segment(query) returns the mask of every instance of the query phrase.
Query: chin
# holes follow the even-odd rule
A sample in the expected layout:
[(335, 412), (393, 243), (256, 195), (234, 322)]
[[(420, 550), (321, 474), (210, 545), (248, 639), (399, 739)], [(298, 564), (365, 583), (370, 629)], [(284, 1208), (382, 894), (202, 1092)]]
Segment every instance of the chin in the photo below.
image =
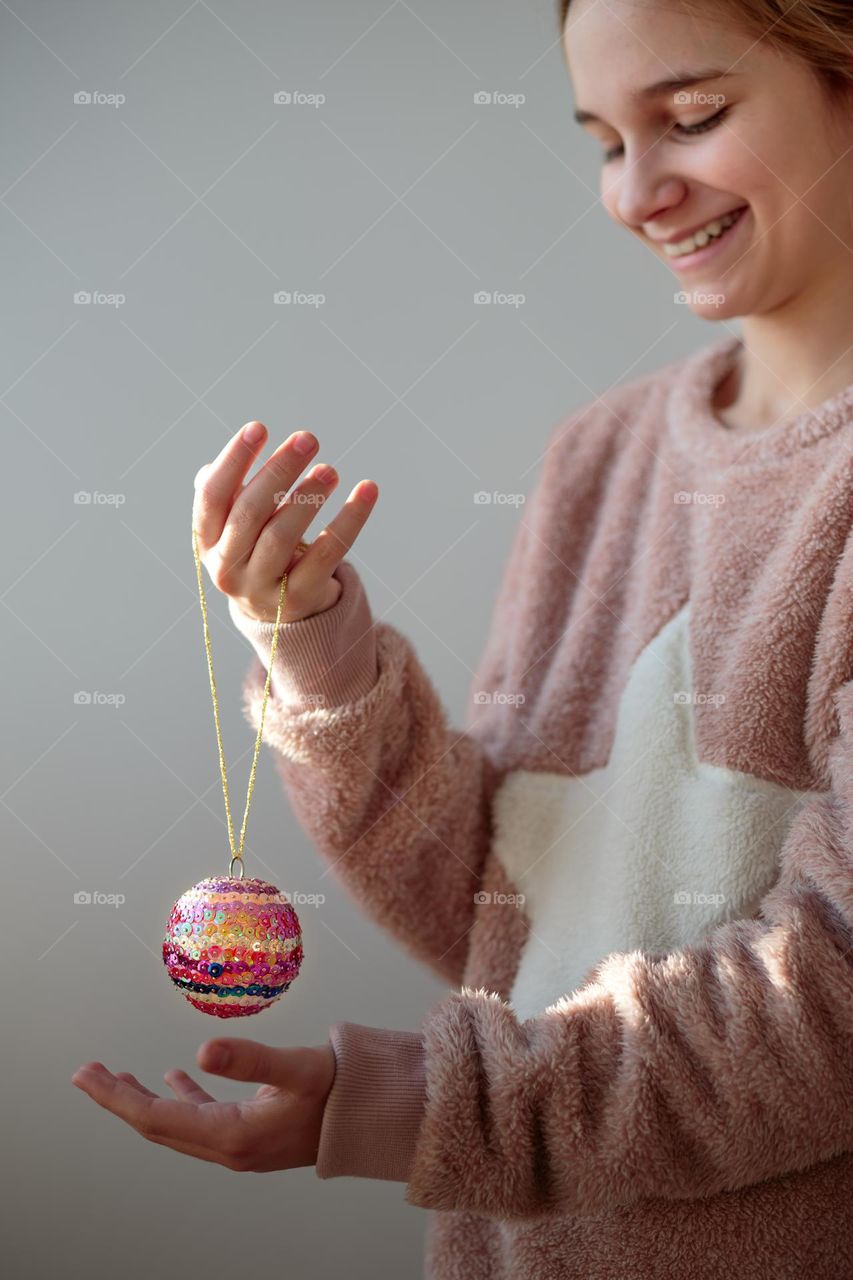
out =
[(676, 291), (675, 296), (676, 301), (688, 306), (691, 312), (701, 318), (711, 321), (721, 321), (738, 317), (743, 314), (734, 297), (727, 294), (723, 287), (712, 282), (706, 285), (695, 285)]

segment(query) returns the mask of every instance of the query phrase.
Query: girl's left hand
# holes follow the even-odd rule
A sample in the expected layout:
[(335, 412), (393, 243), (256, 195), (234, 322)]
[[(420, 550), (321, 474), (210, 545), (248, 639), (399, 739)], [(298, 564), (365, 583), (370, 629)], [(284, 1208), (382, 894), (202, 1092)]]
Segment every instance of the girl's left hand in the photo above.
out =
[[(219, 1038), (203, 1043), (196, 1057), (201, 1070), (236, 1080), (261, 1083), (253, 1099), (234, 1102), (218, 1102), (182, 1070), (170, 1070), (164, 1077), (177, 1099), (163, 1098), (149, 1090), (127, 1071), (114, 1074), (96, 1061), (78, 1069), (70, 1079), (98, 1104), (118, 1116), (148, 1140), (239, 1172), (265, 1172), (316, 1164), (323, 1109), (335, 1075), (335, 1055), (330, 1043), (319, 1047), (276, 1048), (241, 1038)], [(228, 1061), (217, 1062), (217, 1050), (225, 1050)]]

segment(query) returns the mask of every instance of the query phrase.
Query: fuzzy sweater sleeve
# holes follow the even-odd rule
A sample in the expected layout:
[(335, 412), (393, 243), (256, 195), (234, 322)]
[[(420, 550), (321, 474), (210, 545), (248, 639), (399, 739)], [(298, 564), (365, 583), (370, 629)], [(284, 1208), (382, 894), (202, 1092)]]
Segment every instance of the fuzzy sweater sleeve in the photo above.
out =
[[(830, 746), (831, 788), (811, 797), (795, 820), (782, 847), (779, 877), (753, 918), (724, 923), (698, 944), (667, 953), (613, 953), (601, 961), (578, 989), (523, 1023), (498, 994), (464, 988), (432, 1009), (417, 1032), (403, 1033), (339, 1022), (329, 1032), (338, 1064), (316, 1169), (320, 1178), (350, 1173), (404, 1180), (409, 1203), (436, 1210), (464, 1210), (502, 1218), (594, 1213), (649, 1197), (685, 1199), (712, 1195), (797, 1171), (853, 1148), (853, 687), (852, 680), (834, 692), (841, 730)], [(391, 1123), (383, 1136), (380, 1117), (388, 1114)]]
[[(439, 696), (408, 639), (392, 625), (373, 619), (360, 575), (346, 558), (334, 570), (343, 590), (334, 606), (309, 618), (281, 625), (263, 728), (296, 818), (333, 873), (363, 910), (413, 954), (454, 985), (462, 979), (481, 870), (491, 843), (491, 798), (503, 775), (484, 733), (490, 708), (474, 707), (474, 691), (499, 683), (503, 649), (511, 631), (499, 609), (472, 685), (466, 727), (449, 724)], [(257, 732), (274, 626), (250, 619), (229, 599), (231, 619), (257, 653), (243, 684), (244, 713)], [(504, 579), (514, 588), (523, 537), (520, 533)]]

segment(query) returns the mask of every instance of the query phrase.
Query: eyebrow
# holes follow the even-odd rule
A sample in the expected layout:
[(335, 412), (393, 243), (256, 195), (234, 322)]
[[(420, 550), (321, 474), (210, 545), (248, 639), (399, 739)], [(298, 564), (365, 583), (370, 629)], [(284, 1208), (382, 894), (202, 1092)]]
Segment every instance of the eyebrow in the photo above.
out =
[[(691, 72), (684, 71), (677, 75), (666, 77), (642, 88), (631, 91), (630, 98), (633, 102), (644, 102), (659, 96), (665, 92), (676, 92), (712, 80), (731, 78), (741, 73), (718, 68), (705, 68), (700, 70)], [(574, 120), (581, 125), (591, 122), (606, 123), (593, 113), (580, 108), (574, 111)]]

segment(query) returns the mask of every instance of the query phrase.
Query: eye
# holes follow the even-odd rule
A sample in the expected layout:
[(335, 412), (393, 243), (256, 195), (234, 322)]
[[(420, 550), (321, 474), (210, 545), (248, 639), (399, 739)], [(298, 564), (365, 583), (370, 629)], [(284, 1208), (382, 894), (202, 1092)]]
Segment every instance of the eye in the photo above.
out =
[(690, 136), (704, 132), (717, 126), (727, 114), (730, 109), (730, 104), (727, 104), (711, 116), (702, 121), (690, 126), (685, 126), (678, 124), (674, 126), (681, 134)]
[[(700, 134), (716, 127), (728, 113), (731, 105), (727, 104), (711, 116), (693, 125), (688, 126), (677, 123), (672, 127), (682, 136), (692, 136)], [(617, 158), (622, 154), (624, 149), (620, 144), (604, 152), (602, 159), (604, 164)]]

